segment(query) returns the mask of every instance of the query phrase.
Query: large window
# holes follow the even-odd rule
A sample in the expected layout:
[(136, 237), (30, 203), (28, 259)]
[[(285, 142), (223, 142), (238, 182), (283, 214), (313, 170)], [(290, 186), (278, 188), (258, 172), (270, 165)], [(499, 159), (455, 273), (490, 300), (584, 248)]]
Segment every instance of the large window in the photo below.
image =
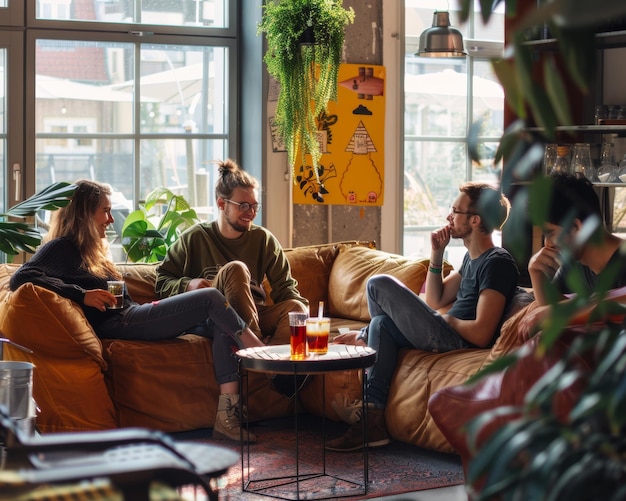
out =
[[(470, 51), (470, 57), (459, 59), (427, 58), (416, 56), (421, 32), (432, 25), (434, 10), (448, 10), (448, 3), (435, 0), (406, 0), (406, 12), (404, 148), (404, 197), (403, 250), (405, 255), (424, 256), (430, 255), (430, 232), (446, 224), (450, 206), (458, 194), (458, 185), (468, 180), (480, 180), (499, 185), (501, 165), (494, 165), (493, 158), (498, 140), (503, 131), (504, 109), (503, 91), (484, 55), (501, 49), (504, 38), (504, 14), (496, 15), (487, 27), (482, 24), (478, 16), (472, 16), (470, 22), (460, 26), (456, 12), (450, 11), (452, 24), (463, 33), (466, 49)], [(483, 123), (479, 139), (483, 160), (479, 165), (469, 160), (466, 136), (469, 126), (478, 119)], [(458, 267), (466, 250), (461, 241), (453, 241), (448, 247), (446, 257)]]
[[(115, 232), (111, 234), (115, 260), (125, 259), (120, 247), (119, 232), (125, 216), (154, 188), (164, 186), (187, 198), (203, 218), (212, 218), (216, 161), (236, 155), (237, 97), (230, 84), (237, 81), (236, 46), (237, 35), (236, 2), (219, 0), (11, 0), (11, 10), (22, 9), (26, 52), (21, 56), (26, 63), (25, 100), (23, 127), (14, 127), (7, 132), (13, 136), (7, 139), (6, 118), (3, 106), (0, 124), (0, 154), (4, 154), (7, 141), (12, 142), (23, 131), (27, 139), (22, 172), (26, 186), (17, 189), (27, 196), (55, 181), (71, 181), (86, 178), (109, 183), (114, 188)], [(6, 81), (17, 78), (5, 66), (6, 55), (0, 51), (0, 90)], [(2, 155), (4, 171), (2, 185), (6, 185), (8, 164)], [(6, 102), (6, 90), (1, 97)]]

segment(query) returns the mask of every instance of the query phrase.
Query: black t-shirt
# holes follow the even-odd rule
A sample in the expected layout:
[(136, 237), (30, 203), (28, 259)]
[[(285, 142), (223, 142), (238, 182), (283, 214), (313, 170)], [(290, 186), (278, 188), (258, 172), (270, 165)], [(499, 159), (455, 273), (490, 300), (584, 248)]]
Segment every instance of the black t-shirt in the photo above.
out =
[[(559, 268), (553, 279), (553, 283), (556, 284), (559, 291), (564, 294), (572, 293), (573, 292), (566, 282), (566, 277), (571, 273), (573, 269), (578, 269), (584, 281), (585, 285), (589, 291), (594, 290), (598, 282), (598, 276), (588, 267), (577, 262), (570, 266), (563, 265)], [(614, 277), (610, 287), (612, 289), (620, 288), (626, 286), (626, 256), (622, 255), (619, 247), (613, 254), (605, 267), (605, 270), (611, 270), (611, 273)]]

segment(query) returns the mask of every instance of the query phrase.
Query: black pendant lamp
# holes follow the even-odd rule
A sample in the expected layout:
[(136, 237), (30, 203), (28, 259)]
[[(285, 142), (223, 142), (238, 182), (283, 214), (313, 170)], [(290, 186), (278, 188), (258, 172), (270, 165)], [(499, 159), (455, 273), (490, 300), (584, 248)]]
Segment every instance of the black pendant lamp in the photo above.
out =
[(459, 58), (467, 56), (467, 53), (464, 48), (462, 35), (460, 31), (450, 25), (449, 11), (435, 11), (433, 19), (433, 26), (425, 30), (420, 34), (419, 49), (416, 55), (428, 57)]

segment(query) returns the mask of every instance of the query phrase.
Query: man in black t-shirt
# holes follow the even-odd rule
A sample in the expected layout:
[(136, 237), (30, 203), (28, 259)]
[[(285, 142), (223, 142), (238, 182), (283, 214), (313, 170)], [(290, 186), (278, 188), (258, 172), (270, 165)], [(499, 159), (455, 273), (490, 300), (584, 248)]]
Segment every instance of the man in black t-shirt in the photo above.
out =
[[(426, 280), (425, 301), (396, 279), (388, 275), (379, 275), (369, 278), (367, 285), (368, 307), (371, 321), (367, 328), (336, 337), (335, 342), (368, 345), (377, 351), (376, 363), (368, 372), (366, 390), (368, 406), (368, 447), (385, 446), (389, 441), (384, 419), (384, 410), (399, 351), (403, 348), (415, 348), (435, 352), (443, 352), (466, 348), (490, 347), (497, 337), (504, 313), (517, 287), (519, 272), (513, 259), (507, 251), (494, 245), (492, 235), (494, 229), (502, 226), (507, 219), (510, 206), (504, 196), (496, 189), (484, 183), (464, 183), (447, 216), (448, 224), (431, 234), (431, 258)], [(327, 443), (327, 449), (337, 451), (353, 451), (363, 447), (363, 438), (358, 410), (362, 404), (358, 402), (339, 412), (345, 416), (354, 416), (355, 420), (345, 435)], [(452, 237), (462, 239), (467, 251), (460, 269), (444, 277), (442, 273), (444, 252)]]

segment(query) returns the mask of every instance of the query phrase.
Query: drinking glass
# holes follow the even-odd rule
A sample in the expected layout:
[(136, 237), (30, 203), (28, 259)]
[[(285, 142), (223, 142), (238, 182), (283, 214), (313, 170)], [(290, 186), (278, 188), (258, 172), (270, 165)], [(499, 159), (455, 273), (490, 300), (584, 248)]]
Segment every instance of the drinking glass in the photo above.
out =
[(551, 143), (545, 145), (543, 163), (543, 173), (550, 173), (553, 168), (557, 158), (557, 145)]
[(611, 142), (603, 142), (601, 146), (601, 152), (600, 165), (598, 169), (598, 178), (600, 182), (609, 183), (614, 183), (619, 181), (617, 175), (617, 165), (615, 155), (614, 144)]
[(308, 317), (307, 313), (299, 311), (289, 312), (290, 338), (290, 354), (292, 360), (304, 360), (308, 355), (308, 349), (306, 327), (306, 321)]
[(326, 317), (311, 317), (306, 320), (306, 333), (308, 348), (310, 353), (323, 354), (327, 353), (330, 328), (330, 318)]
[(558, 145), (557, 148), (557, 157), (555, 162), (552, 168), (551, 172), (555, 172), (568, 173), (570, 170), (570, 147), (567, 145)]
[(587, 143), (576, 143), (574, 146), (574, 151), (571, 165), (571, 169), (574, 174), (583, 176), (591, 181), (595, 181), (595, 172), (591, 158), (590, 149), (590, 145)]
[(116, 302), (114, 305), (109, 305), (108, 308), (111, 309), (123, 309), (124, 281), (107, 281), (107, 287), (109, 292), (115, 296)]

